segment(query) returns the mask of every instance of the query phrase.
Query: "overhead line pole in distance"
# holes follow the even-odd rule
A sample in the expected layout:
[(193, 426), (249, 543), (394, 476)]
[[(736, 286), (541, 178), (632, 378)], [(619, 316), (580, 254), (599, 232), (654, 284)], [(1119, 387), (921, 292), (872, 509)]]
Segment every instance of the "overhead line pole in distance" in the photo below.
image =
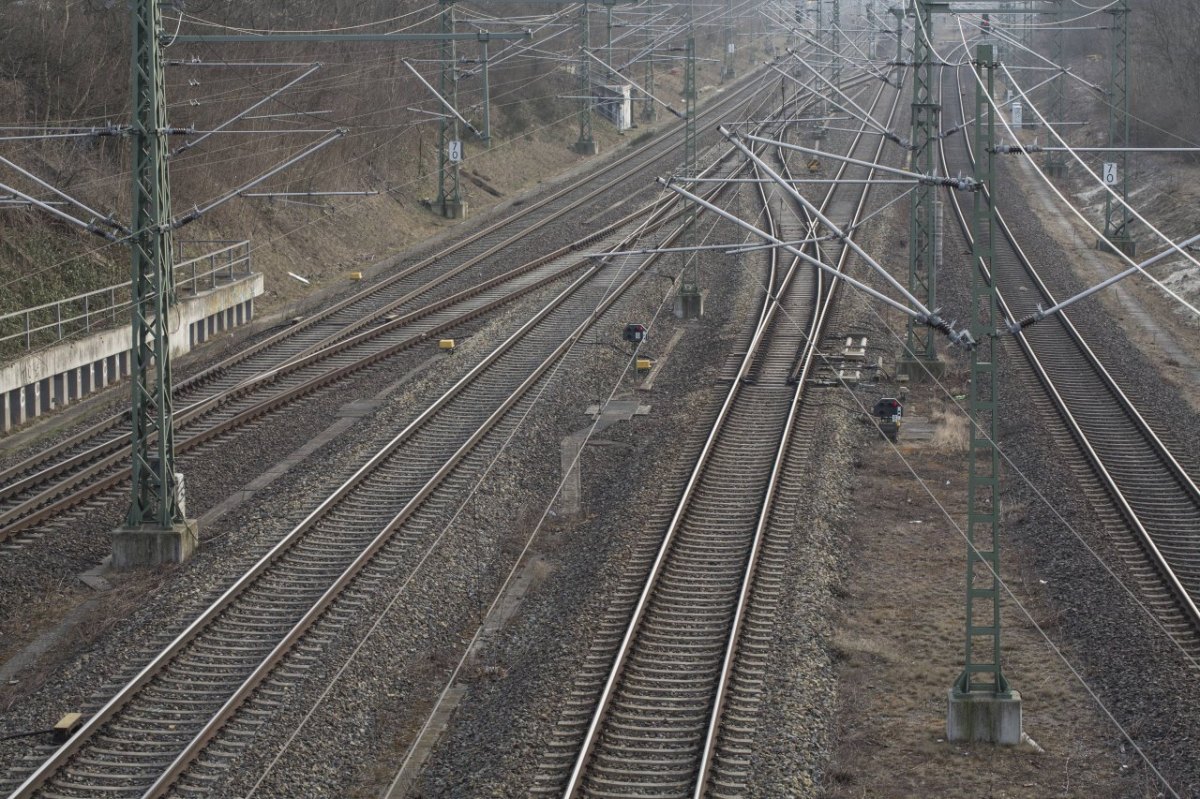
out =
[[(577, 66), (579, 107), (577, 113), (579, 132), (577, 140), (573, 146), (576, 152), (586, 155), (596, 155), (600, 151), (592, 135), (592, 120), (591, 113), (594, 91), (591, 78), (590, 9), (590, 0), (583, 0), (581, 4), (580, 29), (580, 54)], [(561, 5), (560, 0), (523, 0), (531, 4), (539, 3)], [(609, 9), (618, 2), (630, 2), (634, 0), (602, 0), (603, 4)], [(652, 91), (652, 86), (646, 86), (648, 90)]]
[[(1048, 113), (1051, 125), (1060, 125), (1066, 120), (1066, 76), (1064, 62), (1065, 55), (1064, 38), (1064, 23), (1068, 13), (1065, 0), (1053, 0), (1056, 7), (1054, 14), (1056, 23), (1051, 30), (1051, 60), (1059, 70), (1058, 75), (1049, 83)], [(1063, 152), (1047, 152), (1044, 164), (1044, 171), (1051, 177), (1062, 179), (1068, 176), (1068, 155)]]
[[(694, 178), (698, 176), (697, 153), (697, 123), (696, 50), (694, 19), (694, 10), (689, 0), (683, 94), (685, 105), (684, 140), (684, 175), (690, 190)], [(679, 288), (674, 305), (674, 313), (678, 318), (693, 319), (703, 317), (703, 298), (699, 278), (698, 252), (693, 251), (682, 253), (684, 262)], [(685, 246), (692, 246), (695, 242), (696, 212), (691, 211), (686, 221)]]
[(832, 0), (832, 9), (830, 31), (830, 37), (833, 54), (832, 78), (834, 86), (839, 90), (841, 89), (841, 75), (842, 71), (841, 44), (842, 39), (840, 9), (840, 0)]
[(651, 28), (648, 24), (643, 27), (645, 61), (642, 85), (644, 90), (643, 103), (640, 116), (643, 121), (650, 122), (655, 121), (657, 116), (656, 103), (652, 96), (655, 92), (654, 81), (654, 58), (653, 45), (655, 38)]
[(971, 222), (972, 233), (970, 333), (977, 345), (972, 349), (969, 395), (970, 428), (969, 437), (967, 541), (965, 606), (966, 610), (964, 669), (949, 691), (947, 713), (947, 739), (952, 742), (989, 742), (1016, 746), (1022, 739), (1021, 696), (1011, 688), (1001, 668), (1000, 493), (999, 456), (996, 440), (999, 414), (998, 357), (1001, 349), (994, 333), (1000, 326), (996, 285), (989, 278), (995, 252), (995, 171), (994, 167), (995, 113), (991, 103), (996, 65), (991, 44), (976, 46), (975, 68), (980, 79), (976, 84), (974, 142), (976, 157), (975, 180), (987, 189), (974, 192)]
[(867, 54), (869, 59), (873, 59), (877, 58), (877, 24), (875, 20), (873, 0), (867, 0), (866, 7), (865, 17), (868, 34)]
[[(469, 33), (455, 33), (453, 0), (441, 0), (442, 10), (439, 16), (441, 31), (437, 33), (377, 33), (337, 34), (300, 33), (234, 34), (183, 34), (171, 37), (174, 43), (311, 43), (434, 42), (441, 44), (441, 74), (438, 92), (444, 102), (457, 110), (457, 66), (455, 42), (475, 40), (485, 47), (490, 40), (515, 40), (532, 38), (532, 31), (497, 33), (481, 30)], [(465, 156), (465, 148), (460, 137), (460, 121), (443, 115), (439, 123), (439, 167), (438, 196), (434, 204), (440, 214), (453, 218), (466, 216), (467, 206), (461, 195), (457, 168)], [(485, 49), (483, 59), (483, 83), (486, 91), (488, 84), (488, 61)], [(489, 118), (480, 136), (487, 143), (490, 138), (490, 115), (484, 114)], [(451, 154), (451, 142), (457, 142)], [(491, 99), (485, 96), (485, 104)]]
[(599, 151), (592, 134), (591, 113), (593, 89), (590, 74), (590, 60), (587, 55), (590, 50), (590, 10), (588, 0), (584, 0), (581, 6), (580, 29), (580, 59), (577, 67), (579, 78), (579, 107), (577, 115), (579, 130), (579, 135), (574, 147), (577, 152), (584, 155), (597, 155)]
[(896, 46), (896, 53), (895, 62), (898, 76), (902, 68), (903, 58), (903, 35), (905, 12), (904, 8), (899, 6), (894, 6), (889, 8), (889, 12), (896, 17), (896, 26), (895, 30)]
[[(459, 120), (452, 115), (443, 114), (439, 121), (439, 139), (438, 154), (439, 162), (437, 206), (442, 216), (453, 219), (465, 218), (469, 208), (461, 194), (459, 166), (465, 155)], [(457, 61), (456, 44), (453, 38), (444, 38), (441, 42), (439, 93), (457, 110)], [(453, 0), (441, 0), (440, 26), (442, 35), (453, 34), (455, 25), (455, 12)]]
[(734, 60), (736, 51), (733, 6), (733, 0), (727, 0), (723, 32), (724, 46), (723, 66), (721, 76), (722, 81), (733, 79), (736, 75)]
[(1130, 146), (1130, 132), (1128, 86), (1129, 71), (1128, 50), (1128, 25), (1129, 7), (1128, 0), (1120, 0), (1106, 11), (1112, 18), (1110, 59), (1109, 130), (1109, 147), (1123, 149), (1110, 156), (1112, 160), (1104, 163), (1102, 175), (1106, 184), (1120, 195), (1121, 202), (1114, 201), (1113, 195), (1105, 191), (1105, 210), (1104, 239), (1097, 243), (1098, 248), (1104, 250), (1117, 249), (1131, 257), (1135, 257), (1136, 245), (1130, 233), (1131, 216), (1127, 208), (1128, 190), (1128, 154), (1122, 150)]
[[(935, 13), (949, 11), (949, 3), (937, 0), (913, 0), (910, 11), (914, 18), (913, 49), (913, 86), (911, 108), (911, 159), (913, 170), (926, 175), (935, 175), (937, 171), (935, 147), (940, 131), (940, 104), (934, 94), (935, 54), (931, 45)], [(938, 225), (939, 209), (937, 186), (922, 183), (915, 188), (910, 198), (910, 212), (908, 290), (931, 310), (937, 310)], [(910, 321), (907, 326), (905, 352), (898, 366), (900, 373), (917, 380), (930, 372), (936, 376), (941, 371), (932, 332), (925, 326)]]

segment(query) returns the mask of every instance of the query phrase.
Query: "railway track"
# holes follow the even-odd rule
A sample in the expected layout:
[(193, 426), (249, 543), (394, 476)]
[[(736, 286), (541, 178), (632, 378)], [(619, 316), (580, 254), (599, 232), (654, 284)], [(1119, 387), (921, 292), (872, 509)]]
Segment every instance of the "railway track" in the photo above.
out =
[[(411, 348), (456, 329), (489, 312), (554, 283), (586, 267), (588, 260), (573, 253), (622, 229), (640, 227), (643, 234), (656, 232), (679, 216), (664, 203), (656, 203), (633, 212), (592, 235), (452, 295), (433, 300), (333, 344), (285, 364), (175, 413), (176, 451), (181, 457), (270, 414), (280, 414), (296, 401)], [(89, 451), (87, 458), (51, 486), (39, 486), (33, 476), (8, 487), (9, 496), (0, 501), (0, 543), (106, 491), (126, 483), (129, 475), (126, 437), (99, 451)]]
[[(1114, 536), (1115, 545), (1134, 573), (1145, 604), (1154, 609), (1165, 629), (1194, 660), (1200, 655), (1200, 490), (1164, 440), (1138, 410), (1071, 321), (1070, 314), (1059, 313), (1028, 328), (1015, 340), (1044, 392), (1032, 392), (1031, 400), (1046, 419), (1060, 419), (1054, 436), (1095, 510), (1110, 531), (1129, 530), (1130, 536)], [(991, 276), (996, 283), (1003, 311), (1009, 319), (1021, 319), (1056, 302), (1051, 288), (1040, 277), (997, 208), (997, 234)], [(965, 135), (941, 140), (943, 165), (946, 170), (973, 170), (974, 156)], [(963, 91), (974, 92), (974, 82), (964, 82), (959, 73), (955, 108), (965, 118)], [(967, 242), (971, 241), (965, 213), (954, 196), (954, 209)]]
[[(782, 547), (791, 528), (785, 507), (794, 509), (794, 495), (784, 499), (777, 516), (775, 502), (795, 488), (783, 482), (788, 456), (804, 446), (805, 427), (797, 425), (805, 379), (833, 296), (822, 274), (793, 258), (779, 266), (780, 250), (772, 250), (764, 301), (751, 342), (658, 549), (629, 572), (649, 576), (625, 580), (583, 668), (544, 760), (535, 795), (644, 796), (743, 795), (761, 686), (763, 659), (769, 650), (774, 606), (779, 597)], [(779, 201), (774, 184), (760, 184), (762, 202), (777, 237), (786, 240), (806, 238), (813, 224), (792, 210), (778, 216), (772, 211)], [(836, 193), (832, 188), (823, 204), (827, 211)], [(849, 148), (852, 153), (864, 137), (859, 133)], [(865, 189), (855, 211), (856, 219), (865, 202)], [(881, 102), (882, 86), (871, 107)]]
[(412, 560), (411, 552), (427, 544), (439, 509), (462, 493), (485, 451), (494, 451), (514, 427), (532, 396), (531, 391), (641, 275), (653, 258), (614, 257), (607, 265), (595, 263), (385, 446), (194, 621), (87, 723), (75, 738), (39, 767), (12, 795), (56, 797), (89, 796), (100, 790), (109, 796), (163, 795), (191, 762), (373, 559)]
[[(418, 417), (204, 611), (94, 714), (76, 736), (42, 763), (14, 789), (12, 796), (79, 797), (101, 791), (110, 796), (162, 795), (172, 789), (185, 793), (206, 789), (205, 775), (189, 777), (189, 768), (255, 691), (288, 661), (288, 654), (378, 559), (394, 570), (399, 562), (416, 569), (420, 549), (434, 545), (440, 511), (461, 498), (472, 474), (510, 433), (531, 402), (539, 383), (656, 259), (617, 255), (602, 262), (591, 259), (567, 288)], [(628, 235), (613, 234), (597, 245), (609, 249), (625, 249)], [(717, 167), (725, 171), (740, 169), (729, 158)], [(633, 225), (643, 232), (648, 219)]]
[[(527, 240), (530, 236), (547, 237), (552, 230), (557, 240), (547, 246), (540, 244), (536, 248), (545, 251), (567, 246), (581, 238), (569, 222), (574, 211), (597, 204), (614, 213), (618, 206), (635, 200), (642, 187), (652, 184), (646, 175), (658, 175), (660, 161), (682, 147), (674, 127), (601, 169), (533, 203), (522, 204), (516, 212), (407, 267), (179, 383), (174, 393), (178, 424), (191, 420), (186, 416), (240, 397), (248, 386), (283, 367), (321, 353), (365, 330), (390, 323), (389, 317), (409, 315), (519, 268), (529, 247)], [(121, 413), (106, 419), (0, 471), (0, 542), (52, 515), (48, 504), (69, 495), (81, 500), (96, 493), (87, 489), (96, 475), (112, 476), (103, 465), (107, 456), (129, 447), (128, 413)], [(746, 96), (731, 90), (700, 111), (701, 131), (710, 131), (727, 115), (764, 102), (764, 83)], [(640, 187), (631, 192), (620, 187), (631, 185)], [(36, 514), (36, 521), (22, 521)]]
[[(524, 252), (524, 239), (583, 206), (606, 199), (616, 186), (649, 183), (643, 175), (656, 170), (655, 160), (679, 147), (669, 132), (615, 162), (606, 170), (552, 195), (284, 331), (184, 381), (176, 390), (177, 451), (187, 452), (379, 360), (480, 315), (556, 279), (549, 264), (570, 250), (581, 248), (619, 225), (657, 210), (643, 207), (581, 239), (569, 239), (550, 255), (502, 269), (505, 259)], [(128, 416), (116, 415), (0, 472), (0, 543), (127, 481)], [(742, 100), (733, 92), (705, 110), (702, 123), (714, 126), (729, 109), (764, 103), (770, 94), (759, 87)], [(640, 192), (625, 193), (626, 201)]]

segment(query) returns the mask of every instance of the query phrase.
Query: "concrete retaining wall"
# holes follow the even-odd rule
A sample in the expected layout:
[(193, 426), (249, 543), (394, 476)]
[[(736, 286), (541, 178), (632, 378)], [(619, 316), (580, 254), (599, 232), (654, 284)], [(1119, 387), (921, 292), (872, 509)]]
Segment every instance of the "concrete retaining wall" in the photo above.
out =
[[(31, 419), (76, 400), (129, 375), (130, 355), (130, 328), (126, 326), (100, 332), (82, 339), (65, 342), (27, 356), (0, 368), (0, 430), (7, 432)], [(172, 309), (169, 321), (170, 350), (173, 357), (184, 354), (217, 333), (249, 322), (253, 318), (254, 298), (263, 293), (263, 275), (252, 275), (180, 302)]]

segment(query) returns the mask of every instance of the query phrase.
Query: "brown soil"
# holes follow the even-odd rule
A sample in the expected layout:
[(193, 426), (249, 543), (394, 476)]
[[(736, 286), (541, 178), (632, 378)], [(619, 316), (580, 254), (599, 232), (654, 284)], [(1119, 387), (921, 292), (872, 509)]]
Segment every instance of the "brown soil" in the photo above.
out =
[[(1153, 796), (1130, 755), (1125, 755), (1116, 729), (1105, 720), (1092, 699), (1034, 627), (1031, 618), (1044, 626), (1052, 622), (1034, 579), (1011, 576), (1029, 573), (1010, 551), (1000, 553), (1008, 584), (1031, 615), (1027, 616), (1007, 598), (1002, 607), (1004, 670), (1013, 688), (1022, 694), (1025, 733), (1037, 743), (1012, 748), (948, 743), (945, 738), (946, 693), (960, 672), (963, 654), (965, 542), (960, 533), (966, 514), (965, 436), (943, 429), (956, 417), (930, 405), (930, 389), (917, 389), (907, 407), (934, 420), (934, 439), (924, 442), (903, 440), (897, 450), (880, 438), (862, 451), (853, 494), (858, 499), (849, 524), (851, 562), (834, 640), (840, 696), (835, 748), (822, 795), (831, 799), (923, 797), (1110, 797)], [(911, 474), (913, 466), (932, 495)]]

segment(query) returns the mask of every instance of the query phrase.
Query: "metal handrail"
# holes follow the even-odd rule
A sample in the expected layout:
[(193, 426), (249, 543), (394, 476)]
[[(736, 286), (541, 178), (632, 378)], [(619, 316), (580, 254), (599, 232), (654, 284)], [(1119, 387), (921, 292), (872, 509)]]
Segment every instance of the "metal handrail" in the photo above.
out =
[[(107, 319), (112, 325), (118, 322), (118, 313), (132, 306), (130, 281), (45, 304), (0, 315), (0, 327), (15, 320), (21, 320), (21, 329), (16, 332), (0, 335), (0, 345), (23, 337), (25, 350), (32, 350), (34, 339), (49, 331), (54, 331), (52, 342), (62, 341), (67, 335), (81, 331), (88, 332)], [(250, 275), (251, 252), (249, 240), (179, 241), (179, 258), (185, 244), (225, 244), (218, 249), (178, 263), (174, 267), (177, 292), (187, 289), (196, 294), (205, 288), (214, 289), (221, 278), (232, 280), (238, 275)], [(34, 324), (35, 315), (52, 313), (52, 321)], [(64, 317), (64, 311), (69, 308), (74, 315)]]

